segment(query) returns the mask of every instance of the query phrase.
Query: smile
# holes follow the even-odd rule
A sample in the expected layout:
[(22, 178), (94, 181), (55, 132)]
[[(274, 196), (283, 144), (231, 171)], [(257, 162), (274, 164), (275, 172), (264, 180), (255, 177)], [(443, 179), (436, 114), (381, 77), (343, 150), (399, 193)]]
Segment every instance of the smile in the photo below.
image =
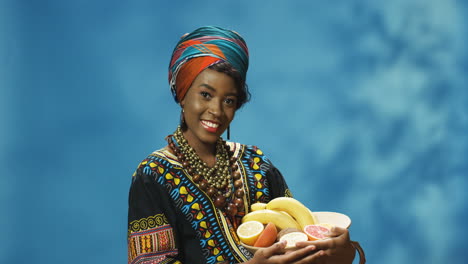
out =
[(205, 120), (202, 120), (201, 123), (206, 130), (210, 132), (215, 133), (217, 130), (220, 124)]

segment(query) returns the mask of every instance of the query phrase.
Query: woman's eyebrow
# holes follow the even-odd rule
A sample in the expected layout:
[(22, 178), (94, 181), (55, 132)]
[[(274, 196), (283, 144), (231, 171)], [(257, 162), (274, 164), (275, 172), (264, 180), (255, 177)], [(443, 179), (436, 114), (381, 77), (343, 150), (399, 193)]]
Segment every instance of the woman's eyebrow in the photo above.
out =
[(216, 89), (208, 84), (203, 83), (198, 86), (200, 87), (204, 87), (214, 92), (216, 92)]
[[(210, 90), (211, 91), (216, 92), (217, 90), (213, 87), (208, 84), (204, 83), (203, 83), (198, 86), (200, 87), (204, 87)], [(236, 96), (238, 95), (237, 92), (233, 92), (231, 93), (227, 93), (226, 96)]]

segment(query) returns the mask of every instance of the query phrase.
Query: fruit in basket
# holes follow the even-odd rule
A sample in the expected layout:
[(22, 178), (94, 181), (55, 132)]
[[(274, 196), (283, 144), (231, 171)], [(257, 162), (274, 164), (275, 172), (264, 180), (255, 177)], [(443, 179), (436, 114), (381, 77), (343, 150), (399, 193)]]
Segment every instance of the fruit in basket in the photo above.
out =
[(329, 235), (330, 229), (326, 227), (323, 225), (308, 225), (304, 227), (304, 233), (307, 234), (308, 237), (310, 241), (318, 240), (323, 239), (329, 237)]
[[(335, 212), (316, 212), (312, 213), (307, 207), (296, 199), (285, 197), (274, 198), (274, 199), (267, 203), (253, 203), (250, 208), (252, 210), (243, 217), (241, 226), (245, 223), (249, 223), (248, 225), (252, 225), (256, 228), (250, 228), (246, 231), (241, 229), (237, 231), (239, 237), (242, 243), (250, 252), (254, 253), (260, 248), (269, 247), (277, 241), (287, 241), (287, 251), (294, 249), (297, 242), (303, 241), (323, 239), (330, 236), (329, 232), (336, 226), (347, 228), (350, 226), (351, 222), (350, 218), (343, 214)], [(275, 241), (272, 234), (275, 234), (277, 232)], [(263, 224), (263, 230), (258, 223)], [(257, 222), (255, 225), (248, 222)], [(276, 227), (276, 230), (271, 227)]]
[(243, 243), (248, 245), (253, 246), (264, 229), (264, 225), (261, 223), (257, 221), (246, 221), (239, 226), (236, 231), (239, 238)]
[(301, 232), (292, 232), (282, 236), (279, 241), (286, 241), (287, 243), (285, 247), (286, 249), (295, 247), (297, 242), (304, 241), (308, 241), (308, 237), (305, 233)]
[(251, 206), (251, 211), (255, 211), (259, 210), (266, 209), (266, 203), (256, 202), (258, 203), (253, 203)]
[(265, 227), (264, 229), (256, 241), (254, 245), (254, 247), (268, 247), (275, 243), (277, 236), (277, 230), (276, 226), (273, 222), (269, 222)]
[(287, 228), (285, 229), (284, 229), (278, 232), (277, 237), (277, 241), (279, 241), (281, 237), (289, 233), (294, 232), (300, 232), (302, 231), (296, 228)]
[(317, 225), (322, 226), (329, 229), (329, 230), (333, 230), (332, 229), (334, 226), (328, 223), (319, 223), (315, 225)]
[(292, 217), (274, 210), (263, 209), (261, 210), (254, 211), (247, 214), (242, 218), (242, 222), (255, 221), (261, 222), (263, 224), (267, 224), (272, 221), (278, 229), (283, 229), (291, 227), (296, 228), (301, 230), (301, 227)]
[[(267, 203), (266, 209), (277, 211), (283, 211), (287, 213), (292, 216), (299, 225), (302, 231), (305, 226), (309, 225), (313, 225), (317, 223), (316, 219), (308, 208), (303, 204), (299, 201), (293, 198), (289, 197), (279, 197), (274, 199)], [(292, 227), (294, 226), (289, 226)]]

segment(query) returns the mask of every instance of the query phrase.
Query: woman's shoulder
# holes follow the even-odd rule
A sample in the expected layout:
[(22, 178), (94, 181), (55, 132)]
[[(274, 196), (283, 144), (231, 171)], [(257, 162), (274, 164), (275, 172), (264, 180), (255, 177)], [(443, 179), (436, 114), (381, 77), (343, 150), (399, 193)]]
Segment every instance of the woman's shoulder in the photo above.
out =
[(136, 171), (133, 176), (134, 176), (139, 172), (144, 172), (141, 174), (149, 174), (149, 172), (155, 172), (157, 173), (162, 170), (159, 168), (166, 167), (180, 167), (181, 165), (177, 159), (177, 157), (169, 151), (167, 147), (163, 147), (152, 152), (143, 159), (139, 164)]
[(177, 158), (174, 154), (170, 152), (168, 147), (166, 146), (159, 149), (155, 150), (148, 155), (146, 157), (143, 161), (161, 161), (163, 160), (172, 163), (178, 163), (178, 159)]
[(259, 147), (255, 145), (251, 145), (243, 144), (236, 142), (226, 142), (227, 144), (234, 153), (234, 156), (238, 158), (245, 159), (253, 159), (254, 157), (261, 158), (261, 159), (269, 162), (269, 161), (263, 151)]
[(169, 149), (167, 146), (154, 151), (150, 154), (149, 154), (147, 158), (154, 159), (163, 159), (168, 161), (169, 162), (176, 162), (178, 163), (177, 157), (170, 151), (169, 150)]

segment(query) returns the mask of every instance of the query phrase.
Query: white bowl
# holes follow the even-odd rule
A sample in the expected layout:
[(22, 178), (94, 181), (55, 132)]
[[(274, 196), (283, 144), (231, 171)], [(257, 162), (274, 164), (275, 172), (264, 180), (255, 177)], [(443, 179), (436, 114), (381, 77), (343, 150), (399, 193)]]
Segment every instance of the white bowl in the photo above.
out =
[(351, 224), (351, 219), (346, 215), (341, 213), (333, 212), (313, 212), (313, 214), (318, 222), (319, 223), (327, 223), (336, 226), (344, 228), (349, 228)]

